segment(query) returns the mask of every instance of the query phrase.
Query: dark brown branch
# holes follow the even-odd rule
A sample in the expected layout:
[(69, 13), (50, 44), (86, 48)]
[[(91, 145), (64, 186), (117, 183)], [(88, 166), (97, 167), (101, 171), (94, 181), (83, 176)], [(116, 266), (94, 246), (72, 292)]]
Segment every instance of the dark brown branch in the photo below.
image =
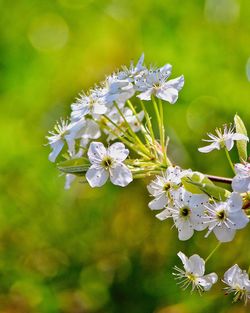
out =
[(206, 175), (211, 181), (215, 182), (219, 182), (227, 184), (231, 184), (232, 183), (232, 179), (230, 178), (223, 177), (211, 175)]

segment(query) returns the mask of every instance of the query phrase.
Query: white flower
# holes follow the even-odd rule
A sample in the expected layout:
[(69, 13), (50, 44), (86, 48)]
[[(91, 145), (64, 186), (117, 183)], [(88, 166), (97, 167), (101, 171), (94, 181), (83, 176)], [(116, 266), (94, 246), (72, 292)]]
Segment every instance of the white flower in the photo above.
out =
[(193, 285), (191, 291), (197, 289), (200, 293), (204, 291), (208, 291), (212, 286), (212, 285), (216, 283), (218, 279), (217, 273), (211, 273), (204, 276), (205, 270), (205, 262), (199, 255), (195, 254), (190, 257), (191, 258), (186, 257), (184, 253), (180, 252), (176, 255), (178, 255), (182, 262), (184, 267), (184, 271), (176, 266), (174, 268), (178, 273), (173, 273), (177, 280), (180, 280), (179, 285), (180, 283), (185, 290), (189, 285)]
[(135, 92), (133, 84), (127, 80), (120, 80), (114, 75), (112, 76), (108, 76), (105, 82), (105, 86), (104, 89), (106, 90), (106, 94), (104, 94), (104, 100), (108, 103), (116, 102), (120, 105), (124, 105), (125, 102), (133, 96)]
[(179, 240), (188, 240), (193, 236), (194, 230), (200, 231), (204, 230), (207, 226), (203, 221), (203, 217), (205, 213), (205, 207), (208, 203), (209, 197), (204, 194), (193, 194), (187, 191), (182, 187), (172, 193), (173, 204), (172, 202), (165, 210), (155, 216), (160, 220), (164, 220), (168, 218), (173, 218), (174, 223), (178, 231), (178, 236)]
[(71, 115), (71, 120), (73, 121), (77, 121), (83, 117), (88, 114), (95, 116), (96, 115), (101, 115), (106, 113), (107, 111), (107, 107), (103, 96), (100, 96), (100, 93), (96, 90), (92, 90), (89, 95), (84, 94), (84, 93), (79, 96), (81, 97), (77, 99), (77, 102), (71, 105), (72, 112)]
[(92, 142), (89, 147), (88, 154), (89, 159), (92, 165), (91, 165), (86, 174), (86, 178), (91, 187), (100, 187), (105, 184), (109, 176), (111, 181), (114, 185), (122, 186), (122, 187), (126, 186), (133, 180), (132, 175), (130, 171), (127, 166), (122, 163), (127, 157), (129, 153), (129, 150), (125, 148), (124, 144), (119, 142), (112, 144), (107, 150), (102, 143), (98, 142)]
[(208, 137), (212, 138), (207, 140), (203, 139), (203, 141), (212, 143), (207, 146), (198, 149), (198, 151), (204, 153), (208, 153), (215, 149), (219, 150), (224, 148), (228, 150), (229, 151), (233, 148), (234, 144), (234, 141), (242, 140), (249, 141), (248, 137), (244, 135), (239, 133), (235, 133), (234, 127), (230, 127), (228, 128), (225, 124), (223, 131), (222, 133), (222, 130), (217, 128), (215, 131), (217, 135), (217, 136), (210, 133), (208, 133)]
[(241, 229), (245, 227), (249, 221), (248, 217), (246, 215), (242, 209), (243, 203), (242, 198), (239, 193), (233, 192), (230, 197), (226, 202), (221, 202), (207, 205), (206, 207), (208, 215), (204, 218), (207, 222), (209, 231), (206, 235), (206, 237), (213, 231), (215, 235), (220, 242), (228, 242), (233, 240), (235, 233), (237, 229)]
[(234, 191), (242, 193), (245, 192), (249, 192), (250, 190), (250, 163), (249, 163), (245, 162), (247, 163), (241, 164), (242, 163), (235, 164), (235, 168), (236, 176), (233, 178), (232, 183), (232, 187)]
[(229, 286), (224, 289), (226, 290), (226, 294), (230, 293), (234, 293), (234, 302), (235, 302), (239, 300), (243, 300), (247, 305), (247, 303), (250, 298), (250, 282), (249, 277), (246, 271), (245, 270), (241, 270), (237, 264), (233, 266), (225, 272), (223, 282)]
[(181, 184), (181, 178), (191, 172), (190, 170), (186, 170), (184, 171), (179, 167), (178, 166), (174, 167), (170, 166), (162, 176), (156, 176), (156, 179), (151, 182), (147, 187), (147, 188), (149, 192), (154, 198), (148, 205), (151, 210), (159, 210), (164, 208), (168, 203), (171, 198), (170, 196), (170, 192), (177, 189)]
[(159, 69), (155, 70), (151, 70), (147, 72), (141, 77), (137, 80), (135, 82), (137, 90), (142, 92), (136, 96), (143, 100), (147, 100), (145, 101), (151, 100), (151, 96), (154, 95), (158, 98), (168, 102), (172, 104), (176, 102), (178, 98), (178, 93), (182, 88), (184, 84), (184, 77), (183, 75), (175, 79), (167, 81), (167, 80), (171, 73), (172, 66), (168, 64), (163, 67)]
[(52, 151), (49, 155), (49, 160), (54, 163), (61, 150), (62, 150), (65, 143), (66, 142), (68, 146), (68, 152), (70, 153), (74, 153), (75, 138), (75, 134), (72, 131), (73, 124), (61, 119), (59, 123), (58, 121), (54, 127), (54, 131), (49, 132), (51, 136), (47, 136), (48, 142), (52, 149)]
[(128, 68), (125, 66), (122, 67), (123, 70), (118, 73), (117, 76), (119, 80), (127, 80), (130, 82), (134, 82), (135, 78), (139, 76), (142, 72), (147, 70), (145, 66), (143, 65), (144, 61), (144, 53), (143, 53), (140, 58), (138, 62), (135, 67), (132, 62), (129, 68)]

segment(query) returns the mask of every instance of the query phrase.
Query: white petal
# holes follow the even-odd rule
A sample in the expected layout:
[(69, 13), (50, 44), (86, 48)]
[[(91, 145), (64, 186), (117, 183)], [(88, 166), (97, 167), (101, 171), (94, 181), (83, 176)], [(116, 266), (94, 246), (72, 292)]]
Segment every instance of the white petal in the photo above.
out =
[(199, 276), (203, 276), (205, 272), (205, 262), (198, 254), (194, 254), (189, 258), (190, 266), (190, 272), (195, 274)]
[(234, 191), (239, 192), (241, 193), (250, 191), (250, 177), (242, 177), (238, 175), (237, 175), (233, 178), (232, 183), (232, 187)]
[(108, 148), (107, 153), (111, 158), (119, 162), (121, 162), (125, 160), (129, 154), (129, 150), (125, 148), (125, 146), (124, 144), (120, 142), (117, 142), (113, 144)]
[(94, 104), (93, 109), (93, 114), (99, 114), (97, 115), (105, 114), (107, 111), (107, 107), (103, 104)]
[(177, 101), (178, 97), (178, 90), (174, 88), (170, 87), (165, 89), (165, 88), (161, 87), (163, 88), (157, 90), (155, 94), (156, 97), (168, 102), (172, 104), (173, 104)]
[(229, 139), (225, 140), (225, 144), (228, 151), (229, 151), (233, 148), (234, 144), (234, 142), (231, 136)]
[(239, 163), (235, 164), (235, 169), (236, 173), (240, 176), (244, 176), (243, 177), (249, 176), (250, 164), (250, 163), (245, 162), (247, 163), (243, 164)]
[(186, 240), (190, 239), (193, 235), (194, 231), (192, 226), (190, 222), (188, 221), (181, 221), (179, 220), (175, 222), (175, 224), (178, 230), (178, 236), (179, 240), (185, 241)]
[(235, 224), (230, 228), (237, 229), (241, 229), (245, 227), (249, 223), (249, 219), (245, 213), (244, 214), (243, 210), (239, 210), (241, 211), (236, 211), (230, 214), (229, 219)]
[(216, 283), (218, 279), (218, 277), (216, 273), (211, 273), (209, 274), (199, 278), (198, 281), (200, 286), (201, 285), (204, 289), (206, 291), (208, 291), (212, 286), (212, 285)]
[(68, 147), (68, 152), (71, 154), (69, 155), (74, 155), (75, 153), (75, 138), (74, 134), (68, 134), (70, 135), (65, 135), (65, 139), (67, 143)]
[(88, 170), (86, 174), (86, 178), (91, 187), (99, 187), (103, 186), (106, 182), (109, 176), (109, 172), (103, 168), (99, 167), (97, 167), (94, 165), (92, 165)]
[(209, 145), (204, 147), (198, 148), (198, 151), (204, 153), (208, 153), (215, 149), (220, 150), (220, 146), (219, 143), (215, 142), (213, 142), (213, 143)]
[(232, 286), (232, 284), (233, 286), (236, 280), (237, 282), (239, 275), (241, 275), (242, 271), (236, 263), (235, 265), (234, 265), (225, 272), (224, 276), (224, 280), (227, 284)]
[(153, 92), (153, 88), (151, 88), (147, 90), (136, 96), (139, 98), (139, 99), (148, 101), (151, 100), (151, 96)]
[(172, 69), (172, 65), (170, 64), (166, 64), (160, 68), (160, 72), (163, 73), (163, 72), (168, 73), (169, 73), (170, 76)]
[(70, 189), (70, 187), (73, 181), (75, 180), (76, 176), (72, 174), (66, 174), (65, 184), (64, 187), (66, 190)]
[(83, 138), (85, 138), (98, 139), (101, 135), (100, 129), (98, 124), (93, 120), (87, 118), (85, 126), (83, 129), (83, 133), (81, 134)]
[(51, 162), (55, 162), (55, 161), (57, 157), (61, 151), (64, 145), (64, 144), (63, 140), (59, 140), (54, 143), (50, 144), (51, 148), (53, 149), (51, 153), (49, 155), (49, 159)]
[(131, 171), (125, 165), (121, 163), (119, 163), (114, 166), (116, 167), (110, 168), (110, 179), (113, 184), (116, 185), (124, 187), (128, 185), (133, 179)]
[(165, 85), (164, 84), (164, 88), (167, 87), (167, 88), (171, 87), (177, 89), (179, 91), (183, 88), (184, 84), (184, 76), (182, 75), (174, 79), (167, 81)]
[(195, 210), (192, 212), (192, 216), (190, 218), (191, 222), (193, 226), (194, 230), (198, 231), (202, 231), (206, 229), (208, 226), (205, 219), (204, 218), (204, 210), (200, 210), (200, 212), (197, 211), (199, 210)]
[(184, 189), (183, 196), (183, 200), (185, 204), (186, 205), (191, 208), (194, 209), (198, 208), (199, 209), (203, 206), (208, 202), (209, 198), (207, 195), (203, 194), (193, 194), (189, 192)]
[(165, 207), (168, 201), (167, 196), (164, 192), (163, 194), (162, 194), (158, 197), (157, 197), (150, 202), (149, 205), (148, 205), (151, 210), (159, 210)]
[(220, 242), (228, 242), (232, 241), (235, 235), (235, 230), (230, 228), (225, 227), (227, 226), (221, 225), (223, 226), (219, 227), (218, 226), (213, 229), (215, 235)]
[(98, 142), (91, 142), (91, 143), (88, 150), (88, 157), (91, 163), (93, 164), (97, 164), (101, 163), (101, 162), (106, 155), (107, 153), (107, 151), (103, 144), (104, 143)]
[(188, 259), (186, 255), (180, 251), (180, 252), (177, 253), (178, 256), (181, 260), (185, 269), (186, 269), (186, 266), (188, 262)]
[(144, 58), (144, 53), (142, 53), (141, 57), (140, 57), (136, 66), (135, 68), (138, 72), (143, 66)]
[(228, 209), (229, 213), (233, 212), (237, 212), (241, 210), (243, 206), (243, 202), (242, 198), (240, 194), (236, 192), (233, 192), (230, 196), (229, 200), (228, 198), (228, 203), (229, 207)]
[(249, 141), (249, 139), (246, 135), (238, 133), (236, 133), (232, 135), (233, 140), (242, 140)]
[(168, 208), (164, 210), (160, 213), (156, 215), (156, 219), (157, 218), (162, 221), (166, 219), (171, 217), (171, 213)]

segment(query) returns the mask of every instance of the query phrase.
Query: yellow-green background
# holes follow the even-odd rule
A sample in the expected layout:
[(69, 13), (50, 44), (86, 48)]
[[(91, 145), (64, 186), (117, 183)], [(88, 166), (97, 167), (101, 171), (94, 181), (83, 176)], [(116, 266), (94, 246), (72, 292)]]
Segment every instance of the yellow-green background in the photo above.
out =
[[(250, 116), (249, 102), (250, 84), (247, 78), (246, 66), (250, 53), (250, 0), (192, 0), (91, 0), (1, 0), (0, 37), (0, 250), (0, 313), (80, 313), (84, 312), (103, 313), (149, 313), (244, 312), (250, 309), (240, 304), (231, 305), (231, 298), (223, 295), (222, 284), (213, 287), (212, 291), (201, 297), (178, 288), (171, 274), (173, 265), (181, 266), (176, 254), (180, 249), (188, 255), (198, 253), (205, 258), (217, 243), (212, 233), (208, 240), (203, 238), (204, 233), (198, 233), (188, 242), (178, 242), (176, 229), (171, 229), (171, 222), (159, 222), (148, 208), (149, 197), (146, 190), (146, 181), (133, 182), (128, 188), (122, 189), (108, 184), (100, 189), (92, 189), (86, 185), (76, 183), (69, 192), (64, 190), (64, 178), (60, 176), (54, 165), (47, 160), (49, 148), (44, 146), (46, 133), (60, 116), (66, 116), (77, 93), (92, 86), (121, 65), (136, 59), (145, 51), (146, 64), (162, 65), (167, 62), (173, 64), (173, 76), (185, 74), (185, 86), (176, 105), (166, 105), (166, 126), (171, 138), (170, 156), (179, 165), (210, 173), (231, 176), (230, 169), (226, 162), (223, 152), (214, 152), (208, 155), (203, 155), (197, 152), (205, 133), (232, 120), (235, 112), (239, 113), (250, 130), (249, 120)], [(216, 271), (221, 277), (224, 270), (236, 262), (245, 269), (249, 264), (249, 230), (239, 231), (233, 243), (225, 244), (208, 264), (208, 271)], [(232, 157), (237, 160), (235, 152)]]

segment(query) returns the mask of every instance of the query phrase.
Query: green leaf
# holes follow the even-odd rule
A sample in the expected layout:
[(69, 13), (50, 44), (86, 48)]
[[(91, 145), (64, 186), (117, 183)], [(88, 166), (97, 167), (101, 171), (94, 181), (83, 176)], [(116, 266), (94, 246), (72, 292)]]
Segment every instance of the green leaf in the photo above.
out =
[(84, 158), (76, 158), (78, 159), (73, 159), (61, 162), (57, 164), (57, 168), (61, 171), (68, 174), (73, 174), (82, 176), (83, 175), (86, 173), (90, 166), (90, 164), (88, 160)]
[(204, 193), (215, 199), (220, 201), (224, 201), (230, 196), (230, 192), (227, 190), (221, 187), (216, 186), (213, 182), (208, 179), (205, 175), (198, 172), (186, 176), (182, 178), (182, 182), (184, 187), (186, 190), (195, 194), (199, 194)]
[[(247, 153), (247, 141), (243, 140), (240, 140), (236, 142), (238, 153), (240, 161), (246, 161), (248, 156)], [(234, 118), (235, 128), (236, 126), (236, 132), (242, 134), (243, 134), (247, 136), (247, 131), (245, 126), (244, 123), (240, 117), (236, 114)]]

